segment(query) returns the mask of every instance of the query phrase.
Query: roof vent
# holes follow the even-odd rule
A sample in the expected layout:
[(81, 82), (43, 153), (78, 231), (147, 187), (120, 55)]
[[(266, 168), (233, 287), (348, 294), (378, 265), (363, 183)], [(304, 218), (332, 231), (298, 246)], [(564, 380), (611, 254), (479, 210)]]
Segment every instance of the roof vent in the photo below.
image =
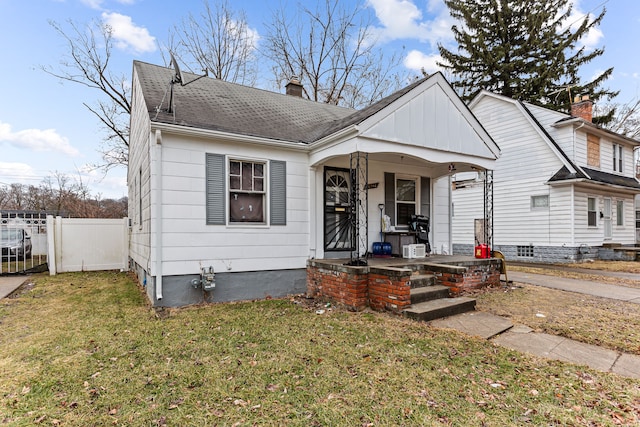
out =
[(286, 86), (286, 94), (289, 95), (298, 97), (302, 98), (303, 86), (300, 82), (298, 76), (292, 76)]

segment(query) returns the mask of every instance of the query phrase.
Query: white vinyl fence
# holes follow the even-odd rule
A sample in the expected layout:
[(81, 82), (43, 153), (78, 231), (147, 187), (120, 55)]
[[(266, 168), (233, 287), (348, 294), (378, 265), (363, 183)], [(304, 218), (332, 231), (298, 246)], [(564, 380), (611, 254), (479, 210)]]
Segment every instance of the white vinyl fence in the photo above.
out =
[(101, 219), (67, 218), (47, 216), (48, 257), (49, 271), (51, 275), (64, 272), (81, 271), (111, 270), (115, 269), (122, 270), (128, 269), (128, 249), (129, 241), (128, 222), (127, 218), (119, 219)]

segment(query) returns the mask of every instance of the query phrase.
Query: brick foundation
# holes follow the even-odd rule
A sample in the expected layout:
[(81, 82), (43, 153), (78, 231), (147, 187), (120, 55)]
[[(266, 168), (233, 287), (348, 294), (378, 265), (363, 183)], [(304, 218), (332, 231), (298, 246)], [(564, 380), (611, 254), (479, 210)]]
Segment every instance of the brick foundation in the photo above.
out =
[(307, 296), (329, 301), (354, 311), (358, 311), (368, 307), (374, 310), (400, 313), (411, 305), (410, 295), (411, 275), (414, 271), (423, 274), (435, 275), (437, 284), (448, 286), (453, 295), (460, 295), (467, 291), (489, 286), (499, 285), (501, 261), (497, 258), (455, 263), (458, 265), (450, 265), (419, 262), (409, 262), (405, 265), (392, 267), (388, 266), (348, 266), (325, 260), (309, 260), (307, 264)]

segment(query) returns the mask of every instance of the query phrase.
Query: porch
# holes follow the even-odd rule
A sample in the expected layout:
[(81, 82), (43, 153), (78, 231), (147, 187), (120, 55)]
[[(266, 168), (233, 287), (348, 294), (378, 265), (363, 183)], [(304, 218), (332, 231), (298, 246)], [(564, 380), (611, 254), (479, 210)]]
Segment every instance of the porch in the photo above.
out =
[(433, 255), (427, 257), (411, 259), (401, 258), (369, 258), (366, 265), (347, 265), (346, 259), (310, 259), (307, 263), (307, 296), (325, 300), (354, 311), (359, 311), (368, 307), (376, 311), (384, 311), (411, 316), (410, 309), (419, 299), (418, 295), (438, 291), (436, 298), (463, 298), (469, 291), (486, 287), (499, 285), (502, 261), (497, 258), (479, 259), (467, 256)]

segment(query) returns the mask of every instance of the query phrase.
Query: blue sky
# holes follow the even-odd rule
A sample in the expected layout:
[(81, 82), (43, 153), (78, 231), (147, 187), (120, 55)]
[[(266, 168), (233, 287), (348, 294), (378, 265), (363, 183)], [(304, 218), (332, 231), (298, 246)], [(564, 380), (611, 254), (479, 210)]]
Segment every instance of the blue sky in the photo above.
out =
[[(17, 182), (38, 185), (44, 177), (56, 172), (62, 172), (88, 185), (92, 193), (108, 199), (127, 196), (125, 168), (115, 168), (107, 174), (88, 170), (87, 165), (101, 161), (98, 149), (102, 137), (97, 120), (82, 104), (95, 102), (97, 94), (89, 89), (59, 80), (43, 72), (39, 66), (56, 66), (66, 51), (65, 43), (48, 23), (52, 20), (64, 25), (70, 19), (79, 24), (99, 19), (112, 25), (117, 44), (112, 63), (115, 71), (130, 76), (133, 59), (159, 64), (164, 64), (158, 44), (164, 44), (169, 30), (191, 12), (196, 14), (203, 9), (201, 0), (166, 1), (160, 0), (0, 0), (0, 38), (3, 42), (0, 77), (0, 185)], [(614, 75), (608, 82), (609, 88), (622, 91), (616, 101), (625, 103), (640, 97), (640, 3), (636, 0), (574, 0), (574, 12), (576, 20), (586, 13), (599, 13), (604, 5), (607, 13), (600, 27), (583, 41), (587, 47), (605, 47), (605, 54), (583, 68), (583, 76), (587, 79), (610, 66), (614, 66)], [(450, 29), (452, 22), (441, 0), (364, 0), (376, 18), (374, 24), (384, 48), (392, 51), (404, 46), (404, 67), (417, 73), (422, 66), (429, 72), (436, 71), (437, 42), (453, 47)], [(280, 1), (247, 1), (237, 0), (230, 3), (234, 9), (244, 9), (250, 26), (259, 37), (265, 33), (264, 24)]]

